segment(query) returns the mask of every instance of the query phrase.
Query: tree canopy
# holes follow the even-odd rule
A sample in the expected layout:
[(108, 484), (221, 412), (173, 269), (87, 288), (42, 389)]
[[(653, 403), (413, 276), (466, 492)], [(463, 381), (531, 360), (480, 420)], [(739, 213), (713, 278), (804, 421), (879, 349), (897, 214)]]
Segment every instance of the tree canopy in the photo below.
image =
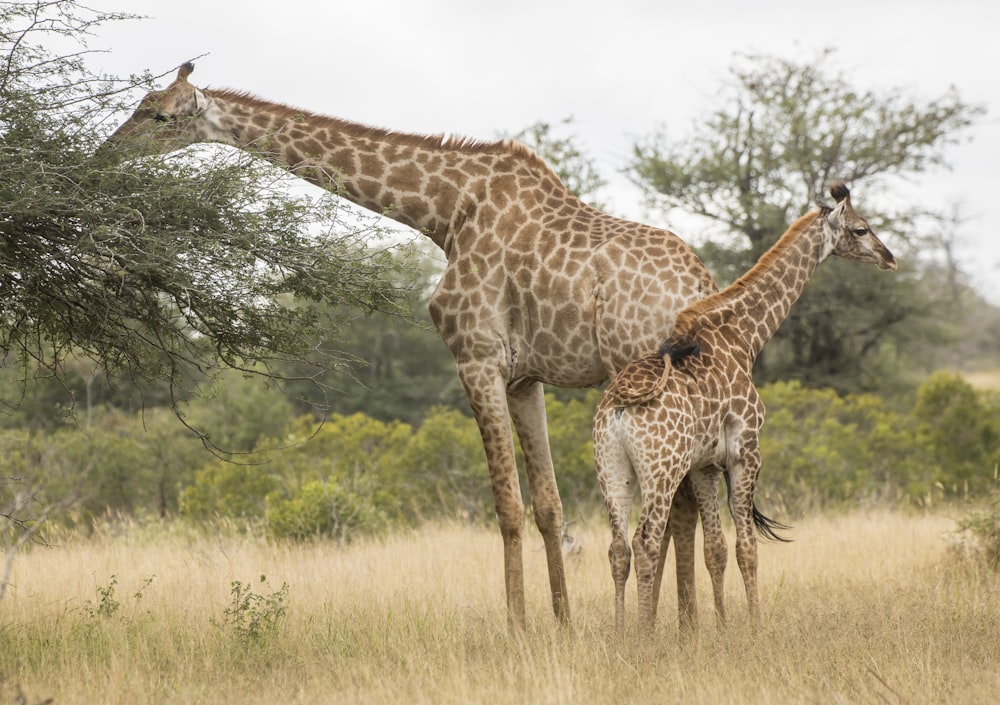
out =
[[(722, 285), (742, 274), (784, 231), (793, 220), (822, 201), (829, 181), (844, 178), (853, 190), (859, 209), (879, 232), (899, 236), (890, 242), (917, 246), (915, 213), (927, 221), (944, 217), (921, 208), (892, 212), (878, 200), (879, 192), (890, 178), (915, 174), (934, 166), (946, 166), (946, 146), (962, 138), (963, 132), (983, 110), (962, 102), (954, 89), (924, 103), (899, 90), (860, 90), (832, 68), (829, 50), (805, 64), (765, 55), (747, 55), (735, 61), (719, 107), (698, 122), (693, 134), (682, 141), (668, 139), (664, 130), (636, 144), (628, 172), (654, 205), (698, 215), (737, 239), (735, 248), (715, 240), (697, 248)], [(759, 362), (757, 372), (762, 381), (794, 377), (815, 385), (830, 385), (841, 390), (882, 388), (894, 378), (900, 352), (908, 350), (913, 339), (941, 341), (948, 309), (954, 305), (945, 288), (922, 287), (911, 248), (901, 248), (901, 275), (877, 278), (868, 271), (831, 264), (820, 270)]]
[[(110, 120), (126, 111), (153, 77), (118, 78), (93, 75), (86, 66), (88, 31), (101, 24), (129, 19), (127, 15), (96, 12), (69, 0), (0, 5), (0, 293), (4, 302), (0, 323), (0, 354), (6, 366), (19, 366), (25, 385), (37, 369), (62, 380), (71, 354), (89, 356), (108, 374), (169, 382), (172, 395), (186, 394), (219, 365), (275, 377), (276, 361), (309, 362), (314, 371), (336, 366), (341, 359), (333, 349), (315, 349), (315, 340), (333, 338), (340, 322), (329, 313), (343, 307), (402, 312), (400, 300), (410, 284), (370, 223), (350, 219), (332, 195), (308, 193), (289, 184), (289, 178), (261, 162), (223, 148), (203, 148), (164, 157), (107, 160), (93, 157)], [(78, 50), (55, 52), (45, 47), (53, 35), (78, 43)]]

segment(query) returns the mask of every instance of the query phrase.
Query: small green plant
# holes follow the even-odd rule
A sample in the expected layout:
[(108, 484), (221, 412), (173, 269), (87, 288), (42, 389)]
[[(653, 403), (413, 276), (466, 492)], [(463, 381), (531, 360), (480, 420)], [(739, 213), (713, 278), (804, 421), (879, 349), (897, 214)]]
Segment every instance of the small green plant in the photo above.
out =
[(121, 607), (121, 603), (116, 599), (115, 595), (117, 583), (117, 579), (116, 575), (111, 575), (108, 584), (105, 586), (98, 585), (96, 589), (98, 596), (98, 600), (96, 604), (88, 601), (84, 609), (91, 618), (109, 618), (117, 614)]
[[(98, 595), (97, 603), (89, 601), (85, 604), (84, 609), (88, 616), (94, 619), (99, 618), (110, 618), (119, 613), (123, 605), (116, 596), (118, 582), (115, 574), (110, 576), (108, 584), (104, 586), (99, 585), (95, 588)], [(142, 598), (144, 592), (154, 580), (155, 576), (148, 577), (133, 595), (133, 599), (136, 605)]]
[[(287, 612), (288, 584), (283, 582), (280, 590), (266, 594), (257, 594), (251, 585), (234, 580), (231, 584), (231, 603), (224, 611), (224, 623), (239, 640), (249, 643), (262, 643), (277, 632), (278, 625)], [(266, 584), (266, 575), (260, 575), (260, 585)]]

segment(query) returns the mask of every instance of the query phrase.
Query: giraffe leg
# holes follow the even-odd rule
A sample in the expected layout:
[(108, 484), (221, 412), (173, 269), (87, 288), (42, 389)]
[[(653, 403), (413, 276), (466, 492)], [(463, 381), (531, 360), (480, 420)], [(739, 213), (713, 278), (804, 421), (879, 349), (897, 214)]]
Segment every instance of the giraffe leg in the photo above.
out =
[(631, 551), (628, 540), (628, 522), (635, 495), (637, 479), (632, 465), (624, 446), (613, 430), (609, 429), (609, 420), (616, 412), (603, 407), (597, 407), (593, 430), (597, 476), (605, 500), (612, 532), (612, 539), (608, 553), (615, 590), (615, 624), (616, 634), (620, 639), (624, 637), (625, 615), (625, 590), (631, 566)]
[[(639, 627), (645, 633), (651, 633), (655, 622), (655, 601), (656, 575), (661, 559), (661, 547), (666, 535), (673, 500), (684, 475), (684, 460), (671, 452), (667, 457), (653, 460), (646, 456), (645, 467), (637, 468), (643, 506), (632, 544), (637, 582)], [(658, 446), (658, 438), (655, 443), (646, 443), (645, 449)]]
[(609, 516), (612, 528), (612, 540), (609, 550), (609, 557), (613, 579), (615, 586), (615, 630), (619, 638), (624, 638), (625, 622), (625, 593), (626, 585), (631, 566), (631, 554), (627, 537), (627, 528), (628, 508), (609, 502), (608, 506)]
[(524, 457), (535, 522), (543, 538), (546, 553), (553, 609), (557, 619), (564, 623), (569, 623), (569, 605), (562, 547), (563, 513), (551, 456), (547, 432), (543, 387), (541, 383), (535, 382), (526, 387), (508, 392), (508, 401), (511, 414)]
[(752, 626), (757, 627), (761, 625), (760, 599), (757, 583), (757, 548), (753, 520), (753, 495), (760, 462), (759, 450), (753, 448), (746, 451), (740, 461), (731, 468), (733, 513), (736, 530), (736, 558), (743, 580), (747, 597), (749, 614)]
[[(691, 480), (686, 477), (674, 495), (668, 523), (668, 531), (674, 540), (679, 624), (682, 631), (696, 631), (698, 624), (694, 569), (695, 534), (698, 516), (694, 496), (691, 492)], [(659, 569), (662, 577), (663, 564)], [(659, 583), (655, 589), (659, 594)]]
[(654, 577), (652, 610), (654, 621), (658, 612), (659, 601), (661, 594), (661, 587), (666, 558), (672, 538), (672, 514), (671, 518), (668, 522), (660, 548), (660, 552)]
[(653, 592), (657, 565), (660, 555), (660, 546), (663, 540), (669, 515), (669, 503), (665, 506), (658, 504), (651, 507), (645, 505), (644, 498), (644, 507), (632, 543), (635, 564), (638, 598), (638, 620), (640, 632), (647, 634), (653, 631), (655, 616), (653, 609)]
[(516, 466), (505, 386), (499, 375), (493, 376), (490, 384), (478, 383), (489, 373), (460, 365), (458, 372), (466, 392), (483, 441), (489, 471), (497, 518), (504, 546), (504, 568), (508, 621), (511, 630), (523, 630), (526, 624), (522, 549), (524, 508)]
[(724, 590), (724, 577), (727, 561), (727, 545), (721, 522), (718, 498), (718, 483), (720, 472), (716, 467), (699, 469), (691, 473), (692, 488), (702, 520), (704, 540), (704, 551), (705, 563), (711, 578), (718, 625), (723, 625), (726, 620)]

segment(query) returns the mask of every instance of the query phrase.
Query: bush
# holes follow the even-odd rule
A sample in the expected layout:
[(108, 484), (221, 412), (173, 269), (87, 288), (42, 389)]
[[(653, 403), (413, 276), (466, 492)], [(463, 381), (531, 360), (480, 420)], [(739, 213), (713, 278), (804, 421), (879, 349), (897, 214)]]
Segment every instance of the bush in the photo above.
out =
[(203, 467), (195, 473), (194, 483), (184, 489), (180, 496), (180, 511), (183, 516), (202, 521), (218, 518), (245, 519), (264, 519), (267, 507), (267, 497), (281, 487), (280, 479), (265, 471), (264, 466), (229, 462), (218, 460)]
[(560, 401), (550, 394), (546, 394), (549, 438), (556, 477), (566, 515), (575, 517), (603, 510), (604, 503), (596, 477), (594, 462), (592, 429), (594, 412), (600, 396), (600, 390), (592, 389), (586, 391), (582, 396)]
[(820, 506), (862, 502), (896, 502), (923, 493), (929, 485), (929, 477), (911, 422), (907, 418), (888, 408), (882, 400), (871, 395), (841, 396), (829, 389), (816, 390), (804, 388), (798, 382), (779, 382), (760, 388), (767, 410), (767, 418), (761, 434), (762, 467), (759, 493), (765, 503), (777, 504), (792, 513), (801, 513)]
[(383, 532), (388, 524), (384, 513), (374, 506), (367, 497), (361, 496), (331, 482), (314, 481), (306, 484), (294, 497), (276, 502), (267, 512), (268, 535), (275, 539), (303, 540), (325, 538), (346, 542), (359, 535), (377, 534)]
[(409, 519), (417, 520), (444, 516), (479, 521), (493, 516), (494, 507), (485, 455), (478, 427), (472, 419), (452, 409), (437, 407), (430, 412), (408, 442), (405, 451), (396, 464), (397, 477), (407, 499), (405, 508)]
[(919, 435), (928, 453), (928, 461), (937, 468), (936, 481), (947, 494), (962, 496), (983, 494), (992, 488), (995, 468), (1000, 461), (1000, 404), (995, 397), (976, 390), (958, 375), (945, 372), (938, 372), (933, 374), (920, 386), (913, 412)]
[(816, 507), (860, 502), (930, 504), (937, 498), (985, 494), (992, 487), (995, 468), (1000, 459), (1000, 405), (995, 396), (976, 390), (955, 374), (935, 373), (918, 388), (914, 408), (908, 414), (894, 409), (874, 395), (839, 395), (828, 389), (806, 389), (796, 382), (781, 382), (763, 386), (760, 391), (768, 410), (761, 436), (762, 465), (759, 496), (796, 514)]

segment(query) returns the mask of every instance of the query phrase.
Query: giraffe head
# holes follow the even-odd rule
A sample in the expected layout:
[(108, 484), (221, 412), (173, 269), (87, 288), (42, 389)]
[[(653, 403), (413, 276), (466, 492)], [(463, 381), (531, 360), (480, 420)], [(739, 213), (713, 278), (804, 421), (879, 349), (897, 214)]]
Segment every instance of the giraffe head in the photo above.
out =
[(885, 245), (875, 236), (867, 222), (855, 212), (851, 204), (850, 193), (844, 182), (837, 180), (830, 185), (830, 193), (838, 205), (826, 215), (826, 224), (832, 232), (833, 253), (844, 258), (874, 262), (881, 270), (895, 270), (897, 266), (895, 258)]
[(111, 152), (124, 146), (141, 154), (163, 154), (199, 142), (214, 142), (233, 143), (232, 136), (213, 121), (211, 98), (186, 80), (195, 67), (188, 61), (180, 67), (174, 81), (164, 89), (150, 92), (143, 98), (135, 111), (106, 141), (98, 150), (98, 154)]

